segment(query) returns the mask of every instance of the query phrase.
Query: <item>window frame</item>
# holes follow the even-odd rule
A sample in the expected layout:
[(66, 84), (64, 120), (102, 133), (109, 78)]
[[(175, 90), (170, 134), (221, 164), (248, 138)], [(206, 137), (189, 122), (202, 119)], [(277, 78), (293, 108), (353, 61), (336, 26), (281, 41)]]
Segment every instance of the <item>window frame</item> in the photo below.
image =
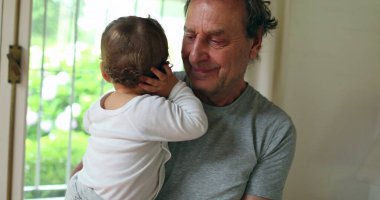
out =
[(2, 133), (0, 137), (0, 157), (4, 159), (2, 162), (4, 166), (0, 168), (0, 199), (7, 199), (7, 191), (9, 186), (7, 184), (8, 169), (7, 168), (9, 160), (13, 160), (13, 166), (11, 199), (23, 199), (23, 193), (24, 161), (24, 145), (26, 121), (26, 110), (28, 75), (28, 65), (30, 29), (31, 11), (32, 0), (26, 0), (20, 1), (20, 9), (18, 43), (22, 48), (22, 57), (21, 61), (22, 71), (22, 75), (21, 82), (16, 85), (16, 91), (14, 135), (13, 147), (14, 146), (12, 159), (8, 158), (10, 119), (11, 91), (11, 84), (8, 83), (8, 60), (6, 55), (9, 51), (9, 45), (14, 44), (14, 31), (16, 8), (16, 0), (2, 0), (1, 3), (1, 49), (0, 88), (1, 97), (0, 106), (0, 126), (2, 130)]

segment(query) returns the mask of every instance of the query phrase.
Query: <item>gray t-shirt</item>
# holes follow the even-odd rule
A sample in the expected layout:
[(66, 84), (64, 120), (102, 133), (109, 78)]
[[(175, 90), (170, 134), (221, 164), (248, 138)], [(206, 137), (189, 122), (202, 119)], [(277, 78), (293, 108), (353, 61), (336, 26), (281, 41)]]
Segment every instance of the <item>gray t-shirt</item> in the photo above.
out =
[(286, 178), (295, 152), (296, 134), (292, 121), (287, 114), (264, 97), (249, 85), (239, 98), (229, 105), (224, 107), (216, 107), (203, 104), (209, 123), (209, 128), (206, 134), (200, 138), (189, 141), (170, 143), (169, 147), (173, 157), (166, 163), (166, 178), (157, 200), (204, 200), (208, 199), (225, 200), (240, 200), (244, 194), (254, 195), (274, 199), (281, 199)]

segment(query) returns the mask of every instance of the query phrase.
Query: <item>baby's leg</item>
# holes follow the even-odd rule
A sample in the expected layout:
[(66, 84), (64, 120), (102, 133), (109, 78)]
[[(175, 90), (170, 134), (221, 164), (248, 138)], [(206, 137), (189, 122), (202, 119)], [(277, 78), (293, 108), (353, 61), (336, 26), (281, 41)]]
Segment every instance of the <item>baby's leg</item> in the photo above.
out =
[(76, 186), (78, 193), (81, 198), (81, 200), (103, 200), (103, 198), (102, 198), (97, 194), (96, 193), (93, 189), (86, 186), (80, 183), (80, 181), (76, 181)]
[(70, 180), (67, 186), (67, 188), (65, 196), (65, 200), (82, 200), (78, 192), (77, 185), (77, 177), (75, 174)]

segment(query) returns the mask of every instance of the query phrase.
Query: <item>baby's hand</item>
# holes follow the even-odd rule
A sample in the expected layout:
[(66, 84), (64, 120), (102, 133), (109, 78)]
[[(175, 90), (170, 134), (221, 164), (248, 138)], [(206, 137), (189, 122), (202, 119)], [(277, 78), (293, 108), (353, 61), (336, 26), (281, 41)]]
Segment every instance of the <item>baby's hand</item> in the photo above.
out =
[(140, 77), (140, 80), (139, 87), (147, 91), (152, 94), (158, 95), (166, 98), (168, 97), (172, 89), (178, 81), (178, 80), (173, 74), (168, 64), (164, 64), (163, 67), (164, 67), (165, 73), (161, 72), (161, 71), (154, 67), (151, 68), (151, 70), (158, 78), (159, 79), (152, 78), (145, 76)]

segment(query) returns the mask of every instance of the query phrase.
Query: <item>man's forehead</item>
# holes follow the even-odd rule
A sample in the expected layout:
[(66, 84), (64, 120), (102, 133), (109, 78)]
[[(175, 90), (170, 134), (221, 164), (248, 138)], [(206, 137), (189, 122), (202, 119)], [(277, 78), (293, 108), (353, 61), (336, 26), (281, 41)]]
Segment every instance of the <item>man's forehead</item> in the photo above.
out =
[[(246, 1), (244, 0), (191, 0), (188, 7), (190, 7), (195, 4), (197, 4), (197, 6), (200, 4), (205, 4), (210, 5), (212, 4), (217, 5), (215, 4), (223, 5), (225, 9), (238, 9), (245, 8), (246, 6)], [(228, 14), (227, 12), (226, 14)]]
[(190, 4), (194, 2), (216, 2), (214, 1), (220, 2), (224, 4), (231, 4), (235, 5), (242, 2), (245, 2), (245, 0), (191, 0), (190, 3)]
[(190, 26), (188, 28), (185, 24), (184, 28), (184, 32), (189, 33), (199, 33), (200, 31), (207, 34), (208, 35), (212, 35), (216, 36), (225, 34), (225, 30), (224, 29), (220, 27), (216, 28), (217, 27), (213, 28), (209, 27), (205, 28), (200, 29), (202, 30), (197, 30), (197, 29)]
[[(190, 7), (186, 16), (184, 30), (187, 32), (202, 32), (214, 35), (221, 35), (232, 30), (236, 31), (240, 30), (244, 30), (243, 14), (240, 11), (240, 9), (236, 8), (232, 10), (228, 10), (225, 6), (219, 3), (211, 2), (212, 3), (202, 0), (197, 0), (201, 3), (194, 3), (192, 8)], [(225, 14), (221, 12), (225, 12)]]
[(196, 19), (195, 20), (207, 19), (203, 23), (207, 23), (207, 20), (212, 19), (213, 23), (220, 21), (228, 21), (230, 20), (234, 21), (239, 20), (243, 20), (246, 13), (246, 9), (244, 1), (236, 0), (192, 0), (189, 6), (185, 18), (186, 22)]

